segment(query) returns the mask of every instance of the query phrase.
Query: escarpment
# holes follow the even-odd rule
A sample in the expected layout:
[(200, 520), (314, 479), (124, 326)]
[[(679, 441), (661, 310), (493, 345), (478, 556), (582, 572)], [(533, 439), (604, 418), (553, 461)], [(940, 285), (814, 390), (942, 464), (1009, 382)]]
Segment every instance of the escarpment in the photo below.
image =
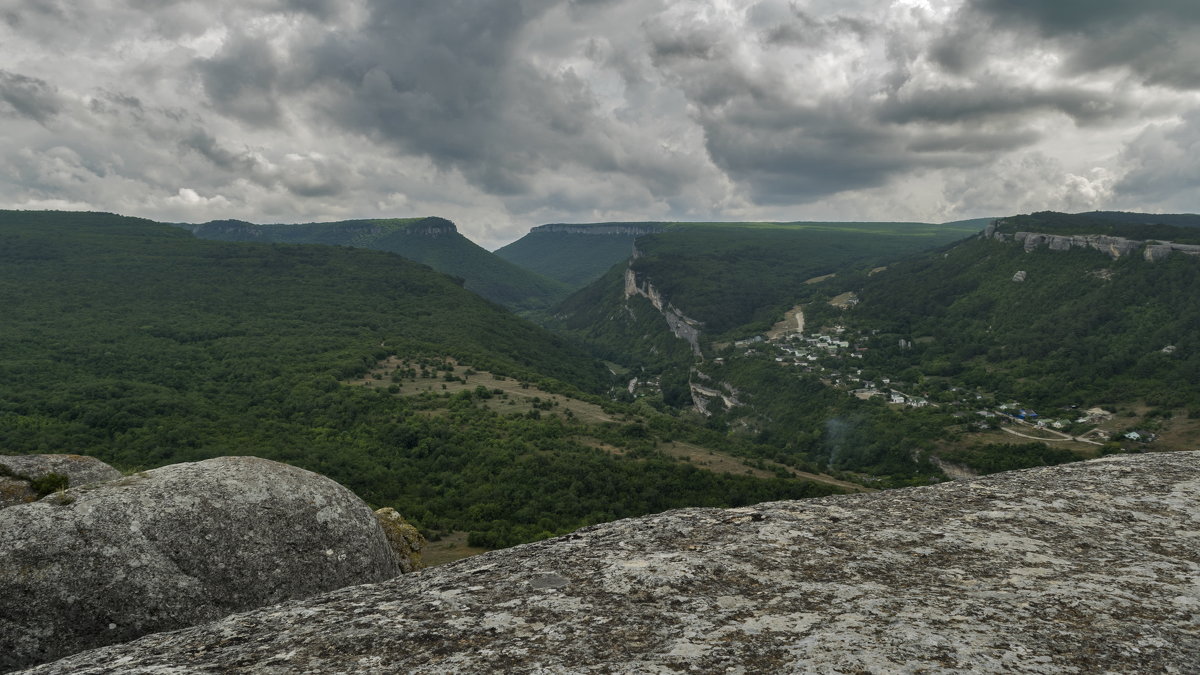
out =
[(687, 509), (585, 528), (571, 535), (491, 553), (373, 585), (364, 585), (228, 617), (217, 622), (92, 651), (32, 670), (37, 673), (174, 672), (652, 672), (1124, 672), (1193, 672), (1200, 661), (1200, 451), (1115, 457), (925, 487), (731, 509)]
[(672, 333), (678, 338), (685, 340), (691, 347), (693, 354), (698, 356), (702, 355), (699, 342), (702, 323), (687, 316), (672, 304), (665, 300), (661, 292), (648, 280), (639, 280), (638, 275), (631, 265), (626, 269), (624, 279), (624, 299), (639, 296), (646, 298), (651, 304), (663, 317)]
[(997, 227), (1005, 221), (998, 221), (987, 226), (983, 234), (984, 238), (1002, 241), (1011, 241), (1021, 244), (1026, 252), (1033, 251), (1044, 246), (1052, 251), (1068, 251), (1074, 249), (1092, 249), (1105, 253), (1115, 260), (1141, 251), (1144, 259), (1150, 262), (1162, 261), (1173, 252), (1179, 252), (1187, 255), (1200, 256), (1200, 245), (1184, 244), (1167, 241), (1144, 241), (1115, 236), (1097, 234), (1077, 235), (1061, 235), (1022, 231), (1011, 233), (1000, 232)]

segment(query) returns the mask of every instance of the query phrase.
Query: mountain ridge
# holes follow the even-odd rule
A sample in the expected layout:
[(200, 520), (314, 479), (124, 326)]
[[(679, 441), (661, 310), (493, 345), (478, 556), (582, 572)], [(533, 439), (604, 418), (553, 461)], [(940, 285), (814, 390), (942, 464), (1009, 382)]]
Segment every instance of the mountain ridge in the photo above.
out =
[(545, 310), (565, 296), (569, 290), (559, 282), (509, 262), (487, 251), (459, 233), (453, 221), (434, 216), (420, 218), (364, 219), (296, 224), (256, 224), (238, 220), (222, 220), (196, 224), (175, 224), (202, 238), (229, 241), (251, 241), (302, 244), (342, 245), (386, 251), (397, 254), (462, 280), (466, 288), (515, 311), (529, 313)]

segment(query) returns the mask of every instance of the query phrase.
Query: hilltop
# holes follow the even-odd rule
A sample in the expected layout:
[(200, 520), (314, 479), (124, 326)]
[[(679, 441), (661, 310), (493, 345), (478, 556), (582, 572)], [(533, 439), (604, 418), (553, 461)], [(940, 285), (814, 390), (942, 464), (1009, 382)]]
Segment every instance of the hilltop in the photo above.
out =
[(339, 245), (387, 251), (430, 266), (441, 272), (462, 279), (466, 288), (519, 313), (543, 310), (565, 297), (569, 290), (567, 286), (493, 255), (459, 233), (454, 223), (443, 218), (426, 217), (402, 219), (372, 219), (296, 224), (274, 224), (260, 225), (234, 220), (212, 221), (197, 225), (179, 225), (201, 238), (228, 241)]
[(79, 654), (28, 672), (44, 675), (108, 673), (116, 669), (192, 673), (243, 670), (276, 672), (694, 672), (1128, 672), (1188, 672), (1200, 659), (1196, 617), (1200, 596), (1194, 541), (1200, 514), (1200, 452), (1121, 457), (921, 488), (793, 502), (778, 502), (731, 510), (689, 509), (591, 527), (560, 538), (496, 552), (384, 582), (334, 591), (314, 598), (237, 614), (220, 621)]
[(613, 222), (584, 224), (548, 224), (532, 228), (527, 235), (495, 251), (496, 255), (515, 264), (561, 282), (574, 289), (579, 289), (600, 277), (612, 266), (627, 259), (631, 255), (634, 241), (641, 235), (664, 231), (670, 224), (657, 222)]

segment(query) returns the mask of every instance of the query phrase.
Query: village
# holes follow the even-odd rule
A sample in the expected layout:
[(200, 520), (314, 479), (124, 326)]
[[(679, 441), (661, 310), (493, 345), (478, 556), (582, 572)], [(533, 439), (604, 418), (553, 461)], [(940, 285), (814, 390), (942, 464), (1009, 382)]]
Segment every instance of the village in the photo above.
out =
[[(825, 327), (817, 332), (806, 333), (803, 312), (799, 307), (789, 312), (785, 320), (766, 333), (734, 342), (735, 354), (740, 357), (766, 356), (784, 367), (795, 368), (797, 372), (815, 375), (827, 386), (842, 390), (860, 399), (882, 398), (889, 405), (914, 409), (933, 408), (945, 414), (963, 427), (978, 431), (1001, 430), (1018, 437), (1047, 442), (1070, 441), (1100, 446), (1115, 440), (1138, 443), (1152, 443), (1157, 437), (1153, 432), (1140, 429), (1116, 429), (1114, 412), (1098, 407), (1071, 406), (1048, 414), (1041, 414), (1015, 400), (1000, 401), (992, 392), (936, 381), (934, 386), (925, 378), (882, 373), (860, 366), (878, 332), (864, 334), (840, 325)], [(911, 341), (900, 339), (898, 347), (912, 348)], [(856, 297), (841, 299), (847, 305), (854, 304)], [(719, 356), (714, 362), (721, 363), (725, 359)]]

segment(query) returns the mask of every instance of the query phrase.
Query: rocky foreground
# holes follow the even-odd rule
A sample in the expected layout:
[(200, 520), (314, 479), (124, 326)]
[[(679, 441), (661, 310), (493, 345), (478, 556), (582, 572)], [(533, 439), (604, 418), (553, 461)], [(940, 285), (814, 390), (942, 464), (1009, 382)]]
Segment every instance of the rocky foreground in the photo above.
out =
[(1200, 665), (1200, 452), (1117, 457), (920, 488), (724, 510), (688, 509), (592, 527), (564, 537), (493, 553), (405, 576), (230, 616), (220, 621), (83, 653), (29, 671), (38, 673), (217, 672), (291, 673), (356, 672), (817, 672), (1195, 672)]
[[(89, 648), (128, 641), (146, 634), (195, 625), (240, 611), (309, 596), (345, 586), (391, 579), (412, 561), (401, 561), (373, 512), (353, 493), (327, 478), (291, 466), (252, 457), (225, 457), (202, 462), (174, 465), (124, 477), (114, 470), (89, 472), (80, 482), (89, 482), (33, 501), (0, 509), (0, 672), (51, 660)], [(72, 456), (0, 457), (0, 461), (31, 474), (89, 463)]]

